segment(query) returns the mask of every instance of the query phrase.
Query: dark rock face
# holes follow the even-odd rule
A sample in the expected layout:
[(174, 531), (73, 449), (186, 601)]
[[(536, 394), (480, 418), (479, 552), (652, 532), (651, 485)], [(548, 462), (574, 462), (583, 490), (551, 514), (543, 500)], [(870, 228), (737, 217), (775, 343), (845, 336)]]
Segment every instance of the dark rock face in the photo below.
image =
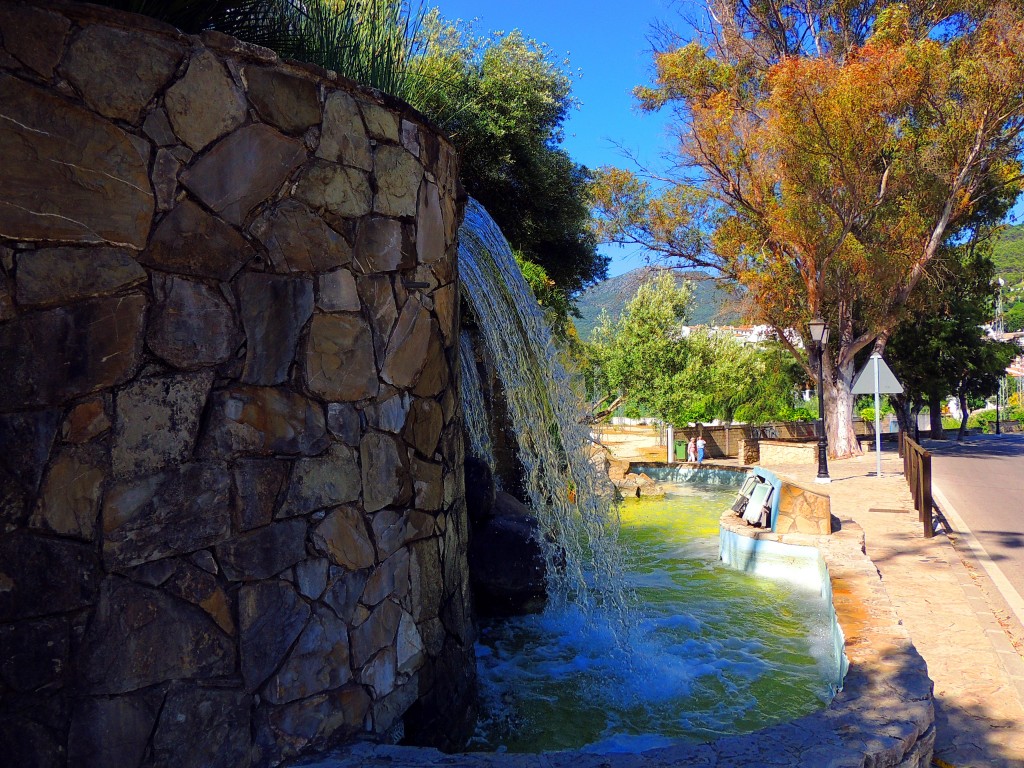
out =
[(156, 590), (139, 586), (112, 575), (102, 585), (93, 621), (84, 637), (79, 668), (82, 686), (92, 694), (114, 694), (135, 691), (160, 682), (173, 679), (194, 680), (210, 679), (231, 674), (234, 669), (234, 654), (230, 638), (201, 610)]
[(102, 115), (132, 123), (138, 122), (141, 111), (154, 95), (172, 76), (185, 52), (184, 46), (170, 41), (159, 41), (145, 50), (140, 50), (132, 34), (122, 30), (93, 26), (83, 30), (72, 42), (61, 67), (66, 77), (82, 94), (87, 104)]
[(144, 247), (153, 214), (154, 204), (146, 163), (126, 134), (102, 118), (36, 86), (0, 73), (0, 165), (4, 170), (5, 183), (0, 188), (0, 237), (32, 241), (121, 244), (136, 248)]
[(135, 565), (170, 555), (197, 551), (225, 539), (230, 529), (230, 479), (224, 465), (216, 462), (206, 462), (181, 465), (168, 471), (115, 483), (105, 496), (102, 515), (104, 535), (104, 560), (112, 566), (121, 567)]
[(241, 378), (243, 383), (268, 385), (284, 383), (295, 356), (296, 345), (302, 329), (313, 313), (313, 284), (308, 279), (251, 273), (246, 273), (239, 278), (237, 285), (243, 327), (247, 338), (260, 339), (261, 343), (248, 346)]
[(453, 744), (445, 722), (464, 722), (472, 713), (474, 663), (458, 399), (452, 390), (458, 309), (454, 244), (459, 212), (452, 149), (412, 112), (325, 73), (280, 61), (273, 53), (211, 31), (189, 38), (159, 22), (78, 3), (29, 3), (0, 4), (0, 470), (0, 762), (21, 766), (265, 768), (362, 734), (384, 738), (412, 711), (431, 712), (436, 724), (417, 733), (425, 743)]
[(147, 249), (140, 254), (140, 261), (147, 266), (176, 273), (225, 281), (231, 279), (254, 255), (251, 246), (238, 231), (188, 200), (182, 200), (160, 222)]
[(214, 392), (210, 397), (209, 422), (204, 443), (207, 453), (228, 457), (241, 454), (260, 455), (284, 454), (295, 455), (316, 455), (328, 445), (323, 411), (317, 403), (287, 390), (267, 387), (236, 387), (229, 390)]
[(85, 544), (27, 534), (0, 536), (0, 583), (4, 588), (0, 592), (0, 621), (8, 621), (73, 611), (91, 605), (99, 585), (99, 564), (93, 548)]
[(498, 492), (495, 508), (495, 516), (477, 523), (471, 533), (468, 557), (471, 582), (477, 609), (484, 613), (501, 615), (533, 612), (542, 608), (546, 593), (546, 559), (538, 521), (530, 514), (529, 509), (507, 494)]
[(17, 300), (20, 305), (47, 306), (110, 294), (143, 282), (148, 278), (146, 272), (126, 249), (100, 248), (45, 248), (19, 254), (17, 258)]
[(316, 86), (313, 82), (286, 74), (273, 69), (258, 67), (246, 68), (246, 77), (249, 87), (249, 97), (261, 116), (284, 131), (291, 133), (301, 133), (310, 127), (320, 122), (321, 112)]
[(146, 342), (158, 356), (173, 366), (188, 370), (213, 365), (227, 361), (239, 345), (240, 334), (231, 308), (221, 293), (200, 282), (173, 276), (165, 277), (154, 275), (152, 282), (156, 302), (150, 320)]
[(196, 688), (184, 685), (173, 685), (167, 695), (153, 739), (154, 764), (159, 765), (173, 765), (179, 768), (236, 768), (247, 764), (251, 745), (249, 701), (242, 691), (211, 688)]
[[(0, 346), (6, 353), (0, 360), (0, 377), (6, 384), (0, 391), (0, 409), (11, 409), (17, 406), (47, 406), (60, 405), (78, 396), (122, 383), (137, 371), (140, 360), (146, 299), (142, 294), (130, 294), (124, 297), (97, 299), (42, 312), (31, 317), (22, 316), (0, 326)], [(34, 350), (51, 350), (50, 356), (42, 360)]]
[(239, 596), (240, 641), (243, 659), (242, 675), (248, 689), (254, 691), (262, 685), (284, 659), (286, 653), (305, 626), (310, 614), (310, 608), (286, 582), (270, 581), (242, 587)]
[(300, 163), (305, 154), (301, 144), (282, 135), (265, 125), (252, 124), (233, 132), (182, 175), (182, 183), (207, 206), (231, 224), (240, 225), (255, 206), (270, 197)]

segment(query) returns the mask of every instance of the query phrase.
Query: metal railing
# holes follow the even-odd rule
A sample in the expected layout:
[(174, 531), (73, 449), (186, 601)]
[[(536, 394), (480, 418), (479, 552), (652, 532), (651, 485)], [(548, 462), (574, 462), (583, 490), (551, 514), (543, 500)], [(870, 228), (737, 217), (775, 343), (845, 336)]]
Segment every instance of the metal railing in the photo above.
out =
[(920, 521), (923, 525), (925, 539), (933, 537), (935, 530), (933, 512), (931, 454), (912, 439), (900, 432), (899, 444), (904, 466), (904, 475), (910, 489), (915, 508), (918, 512)]

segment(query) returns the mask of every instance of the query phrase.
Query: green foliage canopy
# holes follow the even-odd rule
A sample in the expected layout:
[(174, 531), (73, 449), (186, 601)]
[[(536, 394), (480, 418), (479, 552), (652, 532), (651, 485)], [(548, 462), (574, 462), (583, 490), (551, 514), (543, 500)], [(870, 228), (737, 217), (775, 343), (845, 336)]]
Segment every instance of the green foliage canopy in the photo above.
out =
[(447, 130), (460, 155), (462, 179), (467, 192), (482, 203), (523, 258), (542, 267), (557, 288), (569, 296), (606, 275), (608, 259), (598, 254), (591, 226), (588, 186), (591, 174), (562, 150), (563, 124), (576, 103), (567, 61), (558, 61), (548, 46), (526, 37), (518, 30), (479, 37), (469, 25), (445, 22), (434, 10), (424, 20), (422, 54), (415, 61), (413, 71), (418, 90), (409, 101)]
[(973, 240), (944, 250), (939, 259), (930, 266), (930, 275), (910, 308), (918, 311), (900, 325), (888, 344), (888, 358), (894, 373), (904, 386), (904, 394), (892, 398), (903, 409), (928, 405), (936, 416), (943, 398), (955, 394), (963, 406), (972, 400), (995, 394), (1007, 366), (1019, 350), (1014, 344), (995, 341), (987, 337), (982, 325), (990, 321), (994, 314), (995, 285), (990, 240)]
[(759, 347), (742, 345), (732, 337), (702, 329), (685, 336), (682, 331), (692, 294), (690, 281), (677, 282), (673, 273), (664, 271), (640, 287), (615, 323), (605, 314), (592, 335), (593, 358), (604, 377), (604, 384), (611, 392), (625, 394), (631, 406), (679, 425), (695, 422), (738, 420), (757, 423), (793, 416), (793, 391), (799, 379), (799, 369), (787, 352), (775, 343)]

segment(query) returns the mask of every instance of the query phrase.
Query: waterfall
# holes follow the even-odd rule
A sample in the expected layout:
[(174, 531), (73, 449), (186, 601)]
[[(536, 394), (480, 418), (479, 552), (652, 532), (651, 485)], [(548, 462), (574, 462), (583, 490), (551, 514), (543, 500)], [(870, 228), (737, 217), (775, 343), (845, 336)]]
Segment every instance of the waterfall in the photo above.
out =
[(464, 330), (460, 336), (461, 400), (462, 400), (464, 425), (467, 438), (467, 453), (486, 462), (493, 468), (495, 464), (493, 447), (488, 429), (488, 420), (483, 393), (483, 384), (478, 371), (471, 336)]
[[(583, 399), (562, 363), (543, 313), (524, 278), (500, 229), (479, 203), (470, 200), (460, 232), (459, 263), (463, 294), (476, 318), (487, 357), (503, 386), (524, 472), (531, 508), (555, 545), (548, 547), (548, 599), (553, 606), (572, 604), (589, 613), (595, 608), (623, 612), (620, 553), (617, 543), (618, 524), (613, 489), (606, 475), (596, 469), (591, 459), (592, 440), (584, 416)], [(463, 349), (463, 398), (474, 374), (465, 375), (466, 355)]]

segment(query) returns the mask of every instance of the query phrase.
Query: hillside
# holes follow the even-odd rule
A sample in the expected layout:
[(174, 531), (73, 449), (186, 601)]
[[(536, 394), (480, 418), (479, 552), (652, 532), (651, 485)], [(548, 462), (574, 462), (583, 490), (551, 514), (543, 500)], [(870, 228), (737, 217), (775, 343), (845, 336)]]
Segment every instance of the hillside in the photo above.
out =
[(1024, 224), (1018, 224), (1006, 228), (1000, 235), (994, 246), (993, 257), (997, 276), (1002, 277), (1008, 285), (1013, 286), (1020, 284), (1024, 278)]
[[(599, 283), (585, 291), (576, 302), (582, 317), (573, 320), (581, 339), (588, 340), (602, 310), (607, 310), (613, 320), (617, 318), (627, 302), (631, 299), (650, 271), (650, 268), (640, 268)], [(690, 279), (694, 284), (693, 302), (687, 320), (687, 324), (712, 324), (723, 325), (734, 324), (739, 321), (739, 314), (732, 308), (735, 301), (730, 291), (721, 288), (710, 278), (679, 275), (678, 280)]]

